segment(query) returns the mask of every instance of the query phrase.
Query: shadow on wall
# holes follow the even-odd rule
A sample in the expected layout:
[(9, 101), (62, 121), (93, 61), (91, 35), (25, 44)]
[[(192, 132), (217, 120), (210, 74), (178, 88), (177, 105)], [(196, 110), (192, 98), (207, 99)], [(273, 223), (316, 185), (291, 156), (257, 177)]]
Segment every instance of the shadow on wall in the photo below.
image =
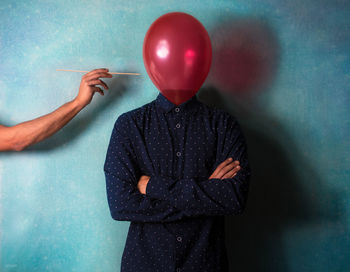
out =
[[(291, 228), (309, 228), (325, 222), (335, 223), (341, 219), (334, 212), (344, 208), (340, 206), (341, 196), (337, 193), (331, 191), (304, 158), (301, 152), (281, 124), (261, 107), (260, 108), (253, 94), (267, 89), (272, 82), (276, 72), (279, 59), (278, 43), (267, 24), (256, 19), (238, 18), (215, 28), (226, 30), (218, 34), (213, 35), (213, 64), (208, 87), (202, 88), (198, 93), (198, 99), (206, 104), (223, 109), (238, 119), (247, 141), (249, 159), (252, 171), (248, 201), (245, 211), (241, 216), (234, 216), (226, 217), (226, 242), (231, 271), (279, 271), (288, 272), (288, 263), (285, 253), (286, 249), (283, 244), (283, 238), (288, 236), (287, 231)], [(324, 205), (324, 200), (320, 201), (316, 196), (325, 196), (329, 202), (327, 209), (321, 209)], [(225, 56), (229, 59), (221, 64), (217, 61)], [(258, 41), (254, 35), (258, 32), (268, 33), (268, 35), (259, 34)], [(239, 71), (240, 63), (245, 63), (243, 71)], [(215, 83), (220, 86), (221, 91), (224, 87), (226, 92), (220, 91)], [(227, 70), (225, 74), (219, 74), (222, 69)], [(247, 48), (239, 48), (239, 44)], [(244, 39), (240, 44), (239, 38)]]
[[(207, 104), (214, 105), (237, 117), (247, 141), (249, 162), (252, 170), (248, 200), (246, 208), (242, 215), (226, 217), (226, 242), (231, 271), (279, 271), (288, 272), (288, 264), (282, 239), (286, 236), (289, 229), (296, 228), (301, 229), (314, 227), (322, 223), (335, 223), (342, 219), (336, 214), (342, 214), (344, 209), (341, 205), (342, 196), (328, 187), (311, 167), (283, 128), (273, 117), (261, 112), (257, 115), (248, 108), (243, 108), (233, 101), (230, 101), (231, 107), (225, 106), (228, 98), (223, 98), (216, 88), (202, 88), (198, 95), (199, 100)], [(287, 156), (288, 152), (293, 154), (293, 160)], [(327, 208), (323, 209), (325, 200), (328, 204)], [(317, 196), (324, 196), (324, 200), (317, 199)]]
[(277, 40), (272, 30), (267, 23), (259, 19), (242, 17), (233, 19), (223, 19), (224, 23), (218, 25), (210, 31), (213, 51), (213, 58), (210, 72), (206, 82), (222, 90), (228, 91), (233, 94), (241, 95), (242, 94), (247, 95), (265, 89), (272, 81), (275, 75), (279, 59), (280, 52)]
[[(47, 139), (30, 147), (22, 152), (43, 151), (48, 151), (56, 148), (65, 146), (72, 143), (78, 139), (80, 135), (82, 135), (87, 128), (92, 125), (99, 115), (103, 112), (108, 110), (111, 106), (115, 105), (120, 98), (128, 91), (130, 76), (124, 76), (122, 77), (114, 77), (108, 82), (109, 90), (105, 91), (104, 94), (105, 97), (96, 103), (93, 98), (91, 104), (84, 109), (68, 124), (62, 129), (54, 135)], [(99, 96), (98, 92), (93, 96)]]

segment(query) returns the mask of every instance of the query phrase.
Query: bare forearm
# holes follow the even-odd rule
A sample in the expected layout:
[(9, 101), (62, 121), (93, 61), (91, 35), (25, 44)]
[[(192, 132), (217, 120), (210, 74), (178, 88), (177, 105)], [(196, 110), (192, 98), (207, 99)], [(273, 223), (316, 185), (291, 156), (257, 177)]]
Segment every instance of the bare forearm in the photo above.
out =
[(100, 85), (107, 89), (108, 89), (108, 85), (99, 78), (104, 77), (110, 78), (112, 75), (108, 73), (108, 69), (95, 69), (84, 75), (81, 81), (78, 95), (74, 100), (63, 105), (53, 112), (30, 121), (27, 121), (11, 127), (7, 127), (0, 125), (0, 151), (14, 150), (18, 151), (22, 150), (28, 146), (34, 144), (47, 138), (59, 130), (64, 126), (83, 108), (90, 103), (95, 92), (99, 92), (102, 96), (104, 94), (102, 89), (95, 85)]
[(0, 150), (15, 150), (19, 151), (31, 145), (41, 141), (47, 138), (59, 130), (69, 122), (83, 107), (83, 105), (78, 103), (75, 99), (63, 105), (56, 110), (48, 114), (32, 120), (21, 123), (12, 127), (2, 128), (1, 136), (0, 137), (2, 141), (0, 145)]

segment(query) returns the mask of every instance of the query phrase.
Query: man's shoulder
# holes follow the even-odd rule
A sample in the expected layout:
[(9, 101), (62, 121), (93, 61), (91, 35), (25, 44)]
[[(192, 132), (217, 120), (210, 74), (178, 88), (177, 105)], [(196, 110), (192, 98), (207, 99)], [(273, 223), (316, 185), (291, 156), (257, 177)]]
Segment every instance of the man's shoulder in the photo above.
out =
[(218, 121), (222, 120), (221, 121), (225, 122), (230, 121), (228, 122), (236, 121), (236, 117), (232, 114), (227, 111), (223, 108), (218, 107), (211, 105), (209, 105), (203, 102), (199, 101), (201, 105), (201, 112), (210, 116), (215, 120)]
[(119, 115), (116, 121), (116, 123), (125, 123), (129, 125), (131, 121), (136, 121), (148, 111), (152, 109), (154, 101), (149, 102), (139, 107), (125, 112)]
[(217, 108), (216, 113), (218, 117), (219, 115), (219, 117), (224, 119), (225, 120), (232, 121), (236, 121), (236, 117), (232, 114), (228, 112), (224, 109), (220, 108)]

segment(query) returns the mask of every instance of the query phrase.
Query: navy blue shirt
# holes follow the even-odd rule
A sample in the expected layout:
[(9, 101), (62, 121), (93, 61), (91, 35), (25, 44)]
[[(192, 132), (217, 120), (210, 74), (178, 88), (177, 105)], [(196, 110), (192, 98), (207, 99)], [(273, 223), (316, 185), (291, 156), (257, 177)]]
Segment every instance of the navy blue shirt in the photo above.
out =
[[(104, 166), (108, 204), (112, 218), (121, 221), (131, 221), (121, 262), (121, 272), (141, 272), (198, 271), (218, 272), (228, 271), (228, 262), (226, 253), (224, 223), (225, 215), (236, 215), (242, 213), (246, 204), (249, 184), (250, 168), (248, 163), (246, 142), (236, 118), (221, 109), (209, 106), (199, 101), (196, 95), (179, 105), (173, 104), (160, 92), (156, 99), (140, 107), (122, 114), (116, 119), (109, 145)], [(217, 179), (208, 179), (218, 165), (229, 157), (239, 161), (241, 168), (233, 178)], [(145, 195), (136, 188), (141, 175), (150, 176)]]

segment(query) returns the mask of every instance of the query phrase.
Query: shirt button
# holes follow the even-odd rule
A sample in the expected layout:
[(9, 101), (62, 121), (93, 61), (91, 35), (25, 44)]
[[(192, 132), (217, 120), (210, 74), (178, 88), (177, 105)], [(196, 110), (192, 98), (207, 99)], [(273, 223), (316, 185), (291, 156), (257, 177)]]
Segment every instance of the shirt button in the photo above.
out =
[(178, 123), (177, 125), (176, 123), (176, 128), (180, 128), (180, 123)]
[(177, 241), (181, 242), (182, 241), (182, 237), (178, 236), (177, 239)]
[(180, 110), (177, 106), (175, 109), (176, 112), (179, 112)]
[(176, 154), (178, 157), (181, 156), (181, 152), (177, 152)]

